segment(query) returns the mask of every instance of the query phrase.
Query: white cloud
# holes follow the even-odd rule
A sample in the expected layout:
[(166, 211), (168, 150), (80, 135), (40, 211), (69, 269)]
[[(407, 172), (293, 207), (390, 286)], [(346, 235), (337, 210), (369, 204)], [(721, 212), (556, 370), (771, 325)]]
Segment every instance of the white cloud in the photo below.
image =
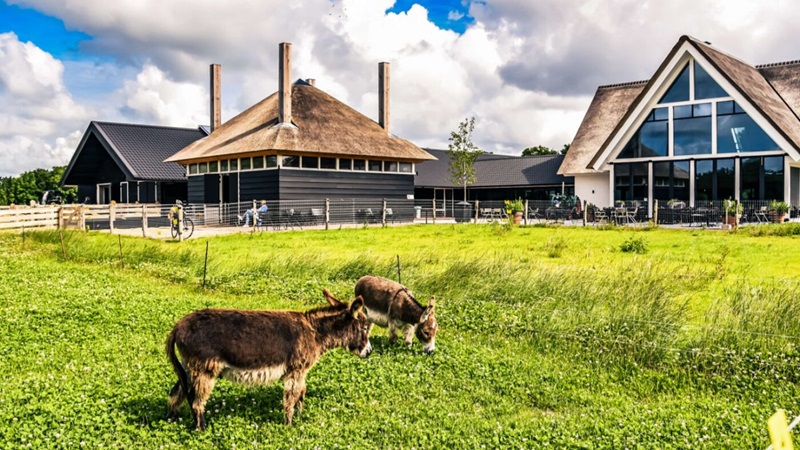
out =
[[(475, 19), (462, 36), (432, 24), (424, 7), (415, 4), (406, 13), (385, 13), (395, 0), (311, 0), (301, 3), (202, 0), (162, 1), (13, 0), (62, 19), (68, 27), (93, 36), (80, 46), (82, 52), (111, 56), (112, 63), (61, 63), (32, 45), (18, 43), (0, 57), (22, 60), (12, 55), (25, 54), (28, 70), (0, 64), (0, 81), (5, 87), (3, 100), (15, 102), (15, 111), (0, 119), (31, 139), (54, 139), (85, 127), (88, 120), (120, 120), (186, 126), (208, 123), (208, 63), (223, 64), (223, 119), (227, 119), (277, 90), (277, 43), (293, 42), (293, 78), (315, 78), (318, 86), (372, 118), (377, 116), (377, 62), (390, 61), (392, 75), (392, 132), (423, 146), (446, 147), (449, 134), (464, 117), (477, 116), (475, 140), (485, 150), (518, 154), (525, 147), (543, 144), (557, 149), (571, 140), (598, 85), (649, 78), (682, 34), (691, 34), (754, 64), (800, 58), (797, 48), (784, 43), (800, 40), (800, 29), (793, 23), (800, 6), (789, 0), (757, 3), (741, 0), (615, 0), (498, 0), (470, 3), (469, 15)], [(2, 145), (9, 145), (9, 134), (0, 134)], [(84, 114), (67, 114), (82, 105)], [(90, 89), (99, 85), (101, 94)]]
[(449, 11), (448, 14), (448, 20), (453, 21), (457, 21), (465, 17), (465, 14), (461, 12), (457, 11)]
[(3, 107), (0, 111), (0, 176), (6, 176), (41, 167), (47, 168), (67, 163), (74, 149), (71, 145), (76, 144), (82, 129), (93, 114), (91, 110), (75, 102), (63, 83), (64, 67), (62, 63), (30, 42), (20, 42), (14, 33), (2, 33), (0, 37), (0, 103)]

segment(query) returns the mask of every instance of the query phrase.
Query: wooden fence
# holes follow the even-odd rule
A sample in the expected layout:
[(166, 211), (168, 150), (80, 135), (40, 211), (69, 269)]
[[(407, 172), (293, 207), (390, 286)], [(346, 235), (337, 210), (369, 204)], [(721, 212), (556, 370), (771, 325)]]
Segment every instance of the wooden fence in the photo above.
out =
[(164, 208), (158, 205), (122, 204), (100, 205), (77, 205), (16, 206), (0, 206), (0, 229), (47, 228), (89, 230), (88, 224), (99, 222), (106, 224), (112, 233), (115, 228), (115, 222), (124, 219), (141, 221), (142, 233), (146, 236), (148, 218), (154, 218), (164, 216)]

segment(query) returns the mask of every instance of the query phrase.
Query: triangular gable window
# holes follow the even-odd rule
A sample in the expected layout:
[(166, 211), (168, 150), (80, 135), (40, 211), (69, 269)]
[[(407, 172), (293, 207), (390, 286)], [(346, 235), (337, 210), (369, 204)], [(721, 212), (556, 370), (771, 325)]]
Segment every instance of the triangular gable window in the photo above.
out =
[(706, 99), (722, 97), (727, 97), (729, 96), (700, 65), (695, 63), (694, 67), (695, 69), (694, 77), (695, 87), (694, 91), (695, 99)]
[(660, 103), (668, 103), (684, 101), (690, 101), (690, 75), (689, 64), (687, 64), (659, 102)]

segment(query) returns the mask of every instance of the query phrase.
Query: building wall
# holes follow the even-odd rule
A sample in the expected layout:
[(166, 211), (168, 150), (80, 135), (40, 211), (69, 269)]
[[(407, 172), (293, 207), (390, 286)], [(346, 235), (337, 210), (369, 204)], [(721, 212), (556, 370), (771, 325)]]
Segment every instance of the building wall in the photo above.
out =
[(406, 199), (408, 195), (414, 195), (414, 177), (406, 174), (401, 174), (358, 172), (310, 171), (281, 169), (279, 187), (281, 200), (308, 199), (320, 199), (324, 198), (339, 199), (362, 198), (399, 198)]
[(239, 202), (249, 202), (253, 200), (285, 200), (279, 194), (279, 170), (259, 170), (239, 173)]
[(598, 174), (585, 174), (575, 175), (575, 193), (580, 199), (593, 204), (599, 207), (608, 207), (613, 206), (610, 198), (609, 183), (609, 173), (600, 173)]

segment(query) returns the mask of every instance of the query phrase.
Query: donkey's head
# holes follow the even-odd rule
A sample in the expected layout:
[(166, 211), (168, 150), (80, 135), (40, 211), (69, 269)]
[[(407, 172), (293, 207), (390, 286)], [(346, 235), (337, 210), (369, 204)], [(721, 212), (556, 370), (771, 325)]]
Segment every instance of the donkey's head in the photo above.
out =
[(336, 320), (335, 331), (341, 338), (342, 346), (346, 347), (351, 353), (365, 357), (369, 355), (367, 349), (371, 349), (369, 338), (369, 322), (364, 311), (364, 302), (362, 296), (357, 296), (349, 306), (345, 303), (338, 300), (328, 291), (324, 289), (323, 293), (329, 304), (334, 307), (335, 313), (340, 320)]
[(417, 338), (423, 345), (423, 349), (426, 354), (432, 354), (435, 349), (435, 337), (438, 329), (438, 325), (435, 316), (435, 297), (432, 296), (420, 319), (415, 331)]

